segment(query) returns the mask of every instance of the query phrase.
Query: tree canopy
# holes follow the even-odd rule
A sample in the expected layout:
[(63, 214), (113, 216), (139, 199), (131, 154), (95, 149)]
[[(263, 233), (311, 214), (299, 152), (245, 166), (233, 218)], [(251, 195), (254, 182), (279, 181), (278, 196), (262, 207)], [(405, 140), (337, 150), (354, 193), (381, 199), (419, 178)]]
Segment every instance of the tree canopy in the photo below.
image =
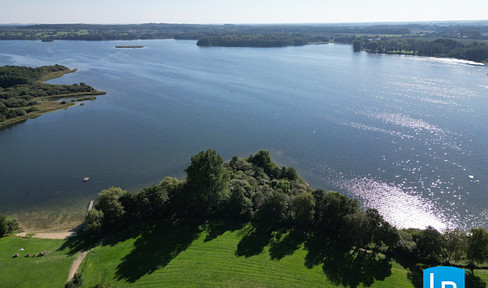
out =
[(86, 218), (86, 233), (101, 236), (122, 225), (135, 225), (165, 221), (175, 222), (206, 223), (220, 232), (224, 224), (209, 224), (222, 222), (248, 223), (253, 226), (249, 241), (255, 236), (262, 241), (273, 235), (284, 241), (283, 245), (295, 247), (304, 241), (310, 257), (305, 264), (323, 263), (326, 270), (335, 269), (329, 257), (338, 257), (345, 262), (340, 265), (349, 265), (347, 261), (355, 261), (367, 256), (369, 260), (392, 256), (427, 265), (458, 264), (468, 260), (473, 268), (488, 260), (488, 233), (482, 228), (473, 229), (469, 234), (456, 230), (442, 233), (431, 227), (424, 229), (408, 229), (398, 230), (386, 221), (376, 209), (361, 209), (357, 200), (333, 191), (314, 190), (299, 177), (283, 177), (283, 171), (296, 171), (286, 167), (280, 169), (271, 159), (269, 151), (262, 150), (246, 158), (234, 157), (226, 163), (214, 150), (206, 150), (192, 156), (190, 165), (186, 168), (187, 178), (183, 181), (169, 176), (159, 183), (135, 193), (113, 187), (101, 191), (94, 209), (89, 212)]
[(229, 175), (223, 166), (223, 160), (220, 155), (217, 154), (215, 150), (209, 150), (205, 151), (202, 151), (191, 158), (191, 165), (185, 169), (187, 176), (186, 182), (188, 195), (190, 201), (189, 205), (193, 208), (195, 213), (202, 215), (207, 215), (216, 209), (224, 200), (228, 196)]

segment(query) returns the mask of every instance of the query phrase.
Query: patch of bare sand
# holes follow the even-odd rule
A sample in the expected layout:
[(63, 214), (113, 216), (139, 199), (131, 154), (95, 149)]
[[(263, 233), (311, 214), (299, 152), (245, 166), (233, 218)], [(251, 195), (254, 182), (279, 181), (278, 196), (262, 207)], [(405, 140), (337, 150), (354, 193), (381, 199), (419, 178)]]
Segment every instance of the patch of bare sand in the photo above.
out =
[(16, 236), (21, 237), (28, 237), (44, 239), (66, 239), (68, 238), (77, 236), (77, 233), (74, 231), (55, 231), (51, 232), (23, 232), (16, 234)]

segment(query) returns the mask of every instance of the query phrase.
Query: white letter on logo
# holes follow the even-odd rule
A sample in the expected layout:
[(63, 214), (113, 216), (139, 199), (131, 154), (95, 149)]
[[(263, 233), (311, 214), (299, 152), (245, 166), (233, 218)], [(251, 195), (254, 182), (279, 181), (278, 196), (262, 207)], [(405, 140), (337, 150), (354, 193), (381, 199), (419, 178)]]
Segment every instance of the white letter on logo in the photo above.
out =
[(450, 285), (451, 287), (452, 288), (457, 288), (457, 287), (456, 283), (455, 283), (451, 281), (442, 281), (442, 288), (446, 288), (446, 285)]
[(430, 288), (434, 288), (434, 274), (432, 273), (430, 273)]

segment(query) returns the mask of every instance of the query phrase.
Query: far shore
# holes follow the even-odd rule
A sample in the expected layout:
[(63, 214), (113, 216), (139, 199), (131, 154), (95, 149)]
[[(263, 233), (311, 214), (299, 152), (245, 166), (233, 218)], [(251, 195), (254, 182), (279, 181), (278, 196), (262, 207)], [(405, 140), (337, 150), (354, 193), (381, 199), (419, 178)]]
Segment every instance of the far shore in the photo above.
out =
[(124, 49), (124, 48), (133, 49), (141, 48), (145, 48), (145, 46), (135, 45), (130, 45), (126, 46), (122, 45), (120, 46), (115, 46), (115, 48), (119, 48)]

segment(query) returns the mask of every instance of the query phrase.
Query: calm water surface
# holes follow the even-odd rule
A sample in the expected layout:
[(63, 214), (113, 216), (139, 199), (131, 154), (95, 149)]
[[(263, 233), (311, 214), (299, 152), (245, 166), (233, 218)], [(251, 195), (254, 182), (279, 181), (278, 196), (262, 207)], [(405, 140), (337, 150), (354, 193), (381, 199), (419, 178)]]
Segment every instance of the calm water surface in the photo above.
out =
[[(127, 41), (88, 42), (58, 41), (49, 43), (25, 41), (0, 41), (0, 65), (25, 65), (32, 66), (60, 64), (79, 70), (50, 82), (66, 84), (83, 82), (109, 93), (83, 105), (55, 112), (0, 131), (0, 212), (8, 213), (33, 207), (48, 207), (93, 199), (101, 189), (114, 185), (133, 190), (158, 182), (166, 175), (182, 177), (192, 155), (211, 147), (227, 160), (234, 155), (244, 157), (261, 149), (269, 149), (275, 161), (282, 165), (292, 165), (315, 188), (338, 190), (358, 199), (366, 206), (377, 208), (390, 221), (399, 227), (423, 227), (431, 225), (437, 228), (488, 226), (488, 69), (484, 66), (444, 59), (353, 53), (350, 46), (332, 45), (261, 49), (249, 48), (198, 48), (193, 41), (162, 40), (158, 41), (135, 41), (145, 49), (115, 49), (114, 45), (135, 44)], [(81, 183), (84, 176), (90, 176), (90, 183)]]

